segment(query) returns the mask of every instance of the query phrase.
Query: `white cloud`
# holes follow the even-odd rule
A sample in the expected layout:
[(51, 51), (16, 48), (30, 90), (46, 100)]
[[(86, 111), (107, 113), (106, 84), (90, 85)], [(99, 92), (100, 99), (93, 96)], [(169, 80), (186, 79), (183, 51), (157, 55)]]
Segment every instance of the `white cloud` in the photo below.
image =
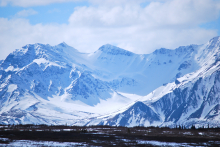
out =
[(15, 14), (15, 17), (27, 17), (28, 16), (37, 14), (38, 12), (32, 9), (26, 9), (21, 11), (20, 11)]
[(219, 16), (219, 8), (218, 6), (219, 2), (207, 0), (200, 1), (194, 0), (169, 0), (161, 2), (152, 2), (144, 8), (139, 5), (143, 1), (139, 0), (139, 3), (135, 3), (134, 1), (130, 0), (125, 1), (125, 0), (118, 1), (114, 0), (96, 0), (92, 2), (96, 5), (92, 7), (78, 7), (70, 17), (69, 22), (72, 27), (79, 27), (79, 26), (93, 29), (92, 31), (96, 30), (97, 38), (96, 40), (103, 41), (103, 43), (112, 43), (129, 50), (139, 53), (148, 53), (160, 47), (175, 48), (181, 45), (187, 45), (193, 43), (203, 43), (217, 34), (216, 30), (207, 30), (199, 28), (199, 24), (211, 21), (217, 19)]
[(174, 49), (179, 46), (192, 44), (200, 44), (204, 43), (213, 37), (217, 35), (217, 30), (208, 30), (199, 27), (200, 24), (214, 20), (219, 17), (219, 2), (212, 0), (171, 0), (160, 2), (152, 2), (144, 8), (139, 5), (142, 1), (123, 0), (119, 1), (114, 0), (111, 1), (95, 0), (90, 7), (78, 7), (69, 18), (69, 24), (57, 24), (41, 25), (43, 24), (32, 25), (25, 19), (0, 19), (0, 51), (1, 49), (0, 59), (2, 59), (13, 50), (29, 43), (42, 43), (54, 45), (64, 41), (68, 44), (83, 52), (92, 52), (98, 49), (101, 45), (109, 43), (137, 53), (149, 53), (157, 49), (162, 47)]
[[(205, 0), (200, 1), (196, 0), (175, 0), (169, 1), (169, 0), (165, 3), (155, 2), (151, 2), (147, 7), (143, 8), (138, 3), (134, 3), (132, 0), (131, 3), (125, 3), (125, 5), (116, 5), (112, 6), (107, 3), (110, 0), (106, 0), (103, 4), (96, 7), (80, 7), (76, 8), (75, 12), (70, 16), (69, 22), (75, 24), (79, 25), (96, 26), (113, 26), (136, 25), (140, 25), (138, 24), (144, 25), (148, 27), (161, 27), (161, 26), (165, 27), (169, 25), (176, 26), (176, 25), (188, 27), (189, 26), (197, 25), (201, 23), (216, 19), (219, 13), (219, 9), (215, 1)], [(112, 1), (114, 4), (114, 0)]]

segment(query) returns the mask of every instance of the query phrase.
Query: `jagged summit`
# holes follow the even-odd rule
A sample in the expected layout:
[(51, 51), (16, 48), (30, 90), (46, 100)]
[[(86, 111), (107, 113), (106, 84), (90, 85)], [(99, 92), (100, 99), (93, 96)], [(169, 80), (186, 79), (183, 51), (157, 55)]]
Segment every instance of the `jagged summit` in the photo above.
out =
[(195, 49), (200, 45), (190, 44), (192, 45), (185, 46), (181, 46), (173, 50), (174, 49), (171, 49), (161, 48), (154, 51), (153, 54), (157, 54), (155, 55), (160, 54), (167, 54), (176, 53), (180, 53), (178, 54), (185, 52), (186, 53), (190, 53), (194, 51), (195, 51)]
[(70, 46), (68, 45), (64, 42), (61, 43), (56, 46), (60, 46), (65, 47)]
[(211, 38), (209, 42), (217, 43), (217, 41), (220, 41), (220, 36), (215, 36), (217, 37), (213, 37), (212, 40)]
[(31, 52), (30, 51), (36, 54), (37, 55), (44, 54), (50, 52), (63, 52), (64, 50), (68, 51), (72, 51), (77, 52), (79, 51), (74, 48), (70, 46), (64, 42), (61, 43), (57, 45), (53, 46), (52, 46), (48, 44), (37, 43), (33, 44), (28, 44), (24, 46), (20, 49), (17, 49), (14, 54), (19, 54), (18, 52), (22, 53), (26, 53), (27, 51)]
[(69, 54), (69, 52), (75, 53), (79, 53), (79, 51), (73, 47), (69, 46), (67, 43), (63, 42), (57, 45), (52, 47), (53, 49), (61, 52), (65, 52), (65, 54)]
[(99, 48), (99, 51), (101, 51), (107, 54), (116, 55), (120, 55), (131, 56), (135, 54), (131, 52), (120, 48), (109, 44), (105, 44), (107, 45), (104, 45)]
[(199, 45), (198, 45), (190, 44), (192, 45), (185, 46), (181, 46), (174, 50), (176, 50), (176, 53), (180, 53), (185, 52), (190, 53), (195, 51), (195, 48), (196, 50)]
[(152, 53), (155, 54), (168, 54), (172, 52), (174, 50), (163, 48), (161, 48), (156, 50)]
[(207, 47), (208, 45), (208, 49), (211, 49), (216, 47), (220, 45), (220, 36), (217, 36), (213, 38), (208, 42)]
[(157, 114), (149, 107), (142, 102), (139, 101), (134, 104), (134, 105), (129, 108), (124, 112), (119, 114), (107, 121), (108, 126), (109, 125), (124, 126), (132, 127), (130, 126), (141, 126), (150, 125), (156, 122), (160, 122), (160, 116)]
[(44, 61), (44, 63), (55, 62), (65, 64), (70, 62), (67, 60), (74, 60), (78, 55), (78, 50), (74, 49), (74, 48), (69, 46), (64, 42), (58, 45), (54, 46), (50, 46), (49, 44), (44, 44), (38, 43), (32, 44), (28, 44), (19, 49), (17, 49), (12, 53), (10, 53), (2, 63), (2, 67), (6, 70), (9, 66), (13, 66), (15, 68), (21, 68), (35, 61), (40, 64)]
[[(190, 123), (197, 119), (206, 122), (206, 118), (212, 118), (208, 121), (214, 124), (213, 118), (216, 122), (220, 123), (220, 116), (218, 112), (220, 103), (219, 96), (219, 77), (220, 65), (218, 58), (220, 53), (219, 49), (220, 45), (220, 37), (215, 37), (207, 43), (203, 45), (196, 45), (182, 46), (174, 50), (162, 48), (151, 54), (146, 55), (133, 53), (112, 45), (108, 44), (102, 46), (95, 53), (87, 54), (81, 53), (69, 46), (64, 42), (57, 45), (53, 46), (38, 43), (34, 44), (29, 44), (19, 49), (8, 55), (6, 59), (0, 62), (0, 122), (7, 124), (10, 123), (30, 123), (63, 124), (68, 123), (74, 125), (85, 125), (87, 124), (96, 125), (100, 123), (111, 125), (124, 125), (131, 126), (142, 125), (146, 126), (153, 125), (167, 125), (179, 123), (183, 120)], [(174, 82), (177, 78), (178, 82)]]

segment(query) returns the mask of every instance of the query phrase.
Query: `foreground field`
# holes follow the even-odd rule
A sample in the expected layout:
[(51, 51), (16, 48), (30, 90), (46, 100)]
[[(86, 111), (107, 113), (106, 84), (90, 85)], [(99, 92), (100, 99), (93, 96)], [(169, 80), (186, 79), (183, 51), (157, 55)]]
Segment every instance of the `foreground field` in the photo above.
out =
[(74, 126), (57, 126), (35, 125), (11, 125), (7, 126), (1, 126), (0, 131), (0, 145), (13, 146), (17, 145), (36, 146), (40, 145), (57, 146), (114, 146), (112, 145), (119, 146), (179, 146), (216, 146), (220, 145), (220, 128), (202, 128), (198, 129), (192, 128), (193, 129), (170, 128), (148, 127), (135, 127), (131, 128), (123, 127), (97, 126), (84, 127)]

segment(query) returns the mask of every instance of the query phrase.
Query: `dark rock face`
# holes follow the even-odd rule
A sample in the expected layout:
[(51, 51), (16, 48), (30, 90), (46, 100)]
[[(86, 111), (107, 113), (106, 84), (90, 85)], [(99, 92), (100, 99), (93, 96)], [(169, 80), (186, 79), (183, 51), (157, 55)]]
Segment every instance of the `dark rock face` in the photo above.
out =
[(179, 67), (178, 69), (180, 72), (180, 70), (189, 68), (191, 65), (192, 64), (188, 61), (184, 61)]
[[(77, 120), (82, 115), (88, 116), (88, 118), (79, 120), (79, 125), (84, 125), (99, 115), (99, 112), (95, 111), (95, 116), (90, 112), (86, 112), (94, 108), (102, 102), (105, 103), (109, 99), (114, 100), (119, 103), (126, 103), (126, 109), (115, 112), (107, 115), (112, 117), (105, 118), (97, 123), (105, 125), (138, 126), (171, 124), (171, 125), (188, 123), (188, 125), (195, 123), (209, 121), (213, 123), (220, 122), (219, 118), (220, 92), (220, 65), (219, 58), (220, 54), (219, 47), (219, 37), (211, 39), (207, 46), (201, 48), (197, 45), (193, 45), (182, 47), (172, 50), (162, 48), (150, 54), (141, 55), (133, 53), (111, 45), (105, 45), (99, 48), (99, 50), (90, 54), (79, 53), (78, 51), (64, 43), (54, 46), (39, 44), (26, 45), (23, 48), (12, 53), (4, 60), (0, 61), (0, 98), (1, 120), (5, 123), (41, 122), (48, 123), (52, 121), (46, 118), (45, 110), (52, 111), (48, 114), (60, 114), (63, 118), (57, 119), (55, 115), (52, 122), (67, 121)], [(141, 98), (137, 101), (125, 94), (135, 94), (144, 98), (152, 95), (151, 99), (141, 102)], [(88, 105), (88, 110), (79, 111), (71, 108), (72, 104), (77, 107)], [(111, 103), (109, 107), (115, 107)], [(71, 111), (66, 108), (67, 104)], [(154, 90), (159, 93), (153, 93)], [(130, 107), (128, 108), (128, 101)], [(131, 103), (135, 105), (130, 106)]]
[(114, 126), (116, 125), (125, 126), (129, 126), (133, 124), (133, 125), (140, 126), (144, 126), (147, 121), (150, 125), (151, 124), (154, 122), (159, 122), (160, 120), (160, 119), (159, 115), (155, 113), (152, 109), (143, 103), (141, 102), (137, 102), (127, 110), (124, 112), (117, 115), (111, 119), (109, 119), (107, 124), (110, 125)]
[[(174, 89), (171, 93), (165, 95), (157, 101), (152, 104), (152, 105), (156, 111), (158, 111), (162, 112), (165, 116), (165, 122), (181, 123), (183, 124), (185, 123), (189, 126), (193, 124), (194, 123), (196, 123), (195, 120), (205, 120), (202, 122), (210, 122), (210, 120), (217, 121), (220, 113), (220, 99), (219, 95), (220, 91), (219, 72), (220, 69), (217, 69), (217, 70), (207, 77), (202, 78), (202, 77), (198, 78), (198, 80), (193, 83), (191, 87), (183, 88), (185, 89), (179, 88)], [(187, 122), (191, 122), (192, 123), (187, 123)]]
[(180, 84), (180, 83), (176, 78), (175, 83), (176, 84)]

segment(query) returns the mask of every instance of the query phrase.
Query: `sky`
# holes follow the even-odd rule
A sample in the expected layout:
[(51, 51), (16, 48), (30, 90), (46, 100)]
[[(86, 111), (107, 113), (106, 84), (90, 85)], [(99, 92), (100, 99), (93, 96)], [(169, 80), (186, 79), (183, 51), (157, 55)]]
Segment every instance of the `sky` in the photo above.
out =
[(0, 60), (5, 59), (9, 53), (27, 44), (40, 43), (54, 45), (64, 42), (82, 52), (90, 53), (95, 51), (104, 44), (111, 44), (138, 54), (148, 54), (159, 48), (163, 48), (174, 49), (178, 47), (193, 44), (204, 44), (212, 38), (216, 36), (220, 36), (220, 0), (0, 0)]

